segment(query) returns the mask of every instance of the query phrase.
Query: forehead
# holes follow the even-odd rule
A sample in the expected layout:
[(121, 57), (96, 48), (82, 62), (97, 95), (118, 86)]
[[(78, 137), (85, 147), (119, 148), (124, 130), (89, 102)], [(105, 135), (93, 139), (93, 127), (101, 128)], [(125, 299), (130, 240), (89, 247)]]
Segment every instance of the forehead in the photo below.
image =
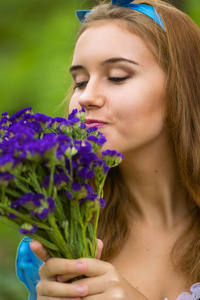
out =
[(81, 63), (81, 61), (86, 59), (90, 60), (99, 58), (99, 60), (103, 60), (109, 57), (115, 57), (124, 56), (128, 59), (132, 59), (132, 58), (140, 60), (141, 56), (146, 57), (152, 56), (151, 52), (146, 44), (143, 39), (127, 30), (124, 22), (108, 21), (101, 21), (94, 24), (83, 32), (78, 39), (75, 48), (73, 60), (73, 63)]

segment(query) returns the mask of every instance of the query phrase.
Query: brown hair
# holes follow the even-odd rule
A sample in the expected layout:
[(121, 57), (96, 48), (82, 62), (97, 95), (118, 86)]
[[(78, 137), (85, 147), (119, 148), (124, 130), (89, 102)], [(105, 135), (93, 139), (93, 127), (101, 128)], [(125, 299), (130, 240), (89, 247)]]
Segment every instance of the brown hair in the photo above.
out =
[[(152, 5), (160, 15), (166, 28), (166, 32), (154, 21), (142, 13), (129, 9), (105, 3), (96, 7), (87, 15), (86, 20), (82, 25), (78, 34), (78, 37), (89, 27), (102, 20), (113, 20), (117, 22), (122, 22), (127, 30), (141, 37), (149, 47), (161, 67), (167, 75), (166, 88), (166, 124), (172, 143), (178, 167), (180, 178), (188, 193), (188, 198), (196, 204), (196, 208), (194, 214), (194, 221), (188, 230), (188, 233), (193, 232), (193, 239), (191, 245), (187, 247), (181, 258), (176, 266), (188, 276), (190, 282), (194, 283), (200, 280), (200, 220), (200, 214), (199, 210), (200, 202), (200, 28), (185, 14), (171, 5), (160, 0), (146, 0), (144, 1), (136, 1), (133, 3), (142, 3)], [(128, 226), (129, 196), (122, 182), (118, 168), (114, 168), (110, 173), (105, 186), (105, 197), (107, 200), (107, 204), (99, 221), (99, 236), (104, 242), (103, 260), (107, 260), (113, 256), (122, 246), (129, 232)], [(178, 247), (184, 242), (180, 237), (179, 241), (174, 249), (178, 252)]]

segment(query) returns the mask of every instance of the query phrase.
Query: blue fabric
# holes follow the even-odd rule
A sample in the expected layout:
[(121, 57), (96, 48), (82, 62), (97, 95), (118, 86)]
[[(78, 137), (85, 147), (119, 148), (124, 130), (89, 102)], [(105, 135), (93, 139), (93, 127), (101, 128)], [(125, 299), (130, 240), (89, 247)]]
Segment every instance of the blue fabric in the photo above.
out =
[(29, 300), (35, 300), (37, 299), (36, 286), (37, 284), (40, 280), (39, 269), (43, 263), (33, 252), (30, 247), (30, 241), (33, 240), (27, 237), (21, 241), (21, 242), (18, 248), (17, 256), (16, 261), (16, 269), (18, 278), (22, 281), (27, 288), (29, 292)]
[[(117, 5), (131, 9), (138, 11), (146, 15), (152, 19), (157, 23), (165, 30), (165, 27), (162, 20), (160, 16), (152, 6), (144, 4), (132, 4), (133, 0), (129, 1), (131, 0), (125, 1), (127, 0), (113, 0), (112, 3), (113, 5)], [(84, 22), (86, 15), (91, 11), (89, 10), (77, 10), (76, 12), (77, 18), (80, 20), (78, 21)]]

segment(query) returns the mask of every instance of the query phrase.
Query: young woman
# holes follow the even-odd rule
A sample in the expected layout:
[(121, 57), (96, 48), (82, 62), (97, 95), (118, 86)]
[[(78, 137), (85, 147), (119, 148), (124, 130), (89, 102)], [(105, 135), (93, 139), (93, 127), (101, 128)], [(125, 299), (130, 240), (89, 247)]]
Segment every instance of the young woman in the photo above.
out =
[[(130, 1), (119, 0), (96, 6), (93, 10), (76, 13), (83, 23), (79, 32), (70, 71), (74, 81), (74, 91), (69, 104), (69, 109), (85, 107), (87, 114), (86, 123), (88, 127), (94, 125), (107, 137), (106, 148), (112, 148), (124, 154), (125, 158), (119, 167), (110, 172), (105, 188), (105, 195), (107, 203), (99, 222), (99, 251), (97, 259), (89, 259), (69, 260), (50, 257), (38, 242), (32, 240), (31, 245), (23, 243), (19, 249), (18, 264), (18, 274), (32, 292), (31, 299), (36, 299), (35, 287), (39, 265), (35, 259), (33, 251), (44, 263), (40, 269), (40, 280), (37, 286), (37, 300), (53, 299), (96, 300), (163, 300), (166, 296), (169, 300), (182, 299), (200, 299), (200, 78), (200, 29), (187, 15), (170, 5), (160, 0)], [(35, 275), (29, 275), (24, 263), (27, 259), (30, 266), (35, 266)], [(87, 278), (68, 284), (70, 279), (83, 273)]]

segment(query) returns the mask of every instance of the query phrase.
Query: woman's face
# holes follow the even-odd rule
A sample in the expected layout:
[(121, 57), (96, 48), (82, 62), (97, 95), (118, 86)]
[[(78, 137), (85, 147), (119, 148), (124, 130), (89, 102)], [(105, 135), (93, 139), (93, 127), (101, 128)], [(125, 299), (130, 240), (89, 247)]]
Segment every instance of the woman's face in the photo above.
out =
[(146, 146), (150, 143), (156, 143), (164, 133), (163, 119), (164, 113), (164, 105), (165, 75), (147, 46), (141, 38), (125, 30), (124, 27), (113, 21), (100, 22), (84, 31), (78, 40), (75, 48), (71, 71), (76, 87), (70, 103), (70, 111), (75, 108), (85, 107), (87, 114), (86, 121), (87, 127), (97, 126), (107, 139), (104, 149), (115, 149), (125, 155)]

